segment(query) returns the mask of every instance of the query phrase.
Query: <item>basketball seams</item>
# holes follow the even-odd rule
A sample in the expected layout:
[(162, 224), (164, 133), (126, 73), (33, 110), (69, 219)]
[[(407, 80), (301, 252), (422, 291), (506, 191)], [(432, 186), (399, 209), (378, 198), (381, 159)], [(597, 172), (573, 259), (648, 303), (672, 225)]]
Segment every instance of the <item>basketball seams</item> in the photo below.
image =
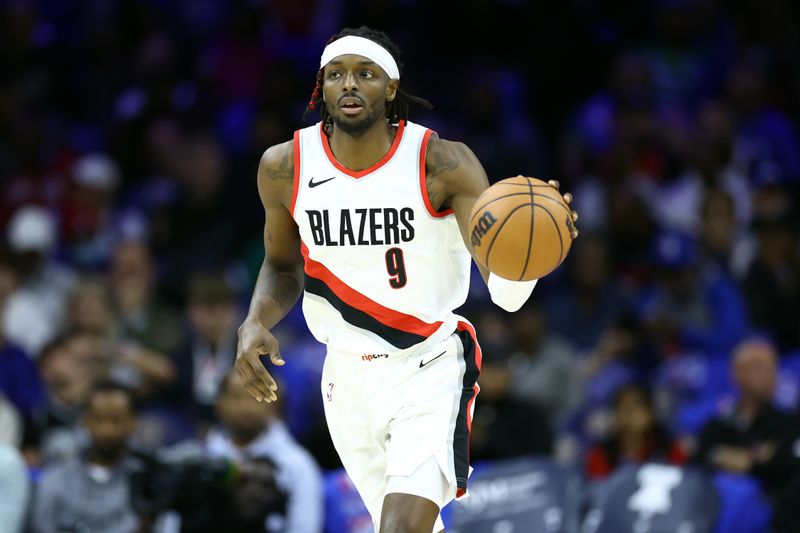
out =
[(528, 182), (531, 201), (530, 203), (531, 211), (531, 222), (529, 226), (529, 231), (528, 248), (526, 254), (526, 258), (520, 275), (517, 281), (521, 281), (524, 276), (529, 264), (531, 255), (534, 231), (535, 215), (535, 207), (532, 183)]
[(559, 226), (554, 217), (547, 208), (540, 205), (534, 204), (536, 208), (537, 206), (548, 215), (554, 224), (559, 241), (559, 259), (553, 269), (557, 268), (563, 260), (563, 254), (564, 256), (563, 247), (563, 240)]
[(484, 204), (479, 207), (473, 206), (473, 214), (468, 223), (468, 225), (471, 225), (475, 217), (488, 206), (497, 201), (510, 197), (523, 195), (527, 196), (530, 194), (527, 192), (521, 192), (517, 193), (512, 193), (501, 196), (495, 197), (488, 201)]
[(485, 257), (484, 263), (487, 269), (491, 271), (491, 268), (489, 268), (489, 264), (490, 254), (493, 246), (497, 238), (500, 234), (503, 228), (506, 224), (518, 210), (522, 208), (531, 204), (527, 203), (523, 203), (515, 207), (509, 212), (496, 230), (488, 247)]
[(533, 196), (538, 197), (545, 198), (553, 202), (558, 205), (571, 217), (571, 213), (567, 206), (561, 201), (558, 200), (548, 195), (537, 193), (533, 193)]
[[(560, 266), (569, 251), (571, 241), (568, 229), (572, 215), (569, 206), (552, 186), (534, 178), (517, 177), (504, 180), (491, 186), (494, 190), (485, 194), (485, 199), (480, 198), (473, 207), (468, 223), (473, 232), (478, 231), (483, 241), (478, 248), (487, 250), (482, 254), (483, 265), (491, 271), (490, 262), (495, 259), (495, 268), (510, 280), (522, 281), (526, 276), (541, 277)], [(474, 225), (479, 217), (489, 212), (490, 208), (498, 218), (489, 232), (487, 227), (481, 231)], [(559, 251), (555, 257), (555, 240), (545, 222), (537, 223), (536, 207), (540, 207), (553, 224), (558, 239)], [(560, 210), (549, 205), (538, 197), (546, 198), (553, 204), (559, 204)], [(527, 246), (523, 243), (526, 224), (528, 228), (528, 239)], [(539, 247), (545, 247), (541, 255), (534, 246), (535, 238)], [(527, 190), (517, 187), (501, 188), (506, 185), (526, 186)], [(563, 229), (562, 216), (559, 212), (566, 214), (566, 225)], [(524, 212), (523, 208), (530, 208), (530, 214)], [(495, 243), (500, 251), (495, 254)], [(528, 248), (523, 256), (522, 247)], [(484, 234), (493, 232), (490, 236)]]
[[(502, 180), (495, 184), (514, 186), (520, 186), (527, 187), (529, 184), (523, 183), (514, 182), (510, 182), (506, 180)], [(555, 188), (548, 184), (530, 183), (531, 187), (536, 188)]]
[[(535, 178), (522, 177), (528, 183), (522, 183), (515, 181), (511, 181), (519, 178), (510, 178), (497, 183), (499, 184), (513, 186), (526, 186), (530, 189), (541, 188), (548, 188), (553, 189), (552, 185), (545, 183), (532, 183), (533, 180), (542, 181)], [(546, 198), (558, 204), (566, 211), (569, 216), (571, 216), (571, 212), (562, 200), (553, 197), (549, 195), (535, 192), (532, 192), (533, 196)], [(510, 193), (513, 194), (524, 194), (522, 193)]]
[[(488, 206), (498, 200), (514, 196), (527, 195), (531, 195), (530, 191), (526, 192), (520, 192), (507, 194), (493, 198), (479, 207), (473, 206), (473, 214), (468, 223), (471, 224), (477, 214)], [(548, 195), (534, 192), (531, 196), (545, 198), (561, 206), (570, 217), (571, 213), (567, 207), (560, 201)], [(533, 185), (531, 186), (535, 187), (537, 186)]]

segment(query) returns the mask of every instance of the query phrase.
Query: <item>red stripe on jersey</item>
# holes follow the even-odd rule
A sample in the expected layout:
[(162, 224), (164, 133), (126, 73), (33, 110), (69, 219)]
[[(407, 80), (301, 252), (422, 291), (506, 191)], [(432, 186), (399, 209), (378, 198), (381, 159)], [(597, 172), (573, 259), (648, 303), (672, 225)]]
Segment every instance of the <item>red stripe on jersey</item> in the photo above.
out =
[(467, 428), (470, 433), (471, 431), (473, 405), (477, 396), (480, 391), (480, 386), (476, 383), (473, 387), (473, 391), (474, 393), (472, 397), (469, 401), (467, 407)]
[(447, 209), (443, 211), (436, 211), (432, 205), (428, 194), (426, 178), (426, 158), (427, 148), (430, 137), (434, 132), (432, 130), (428, 129), (425, 133), (421, 144), (419, 156), (419, 174), (421, 194), (428, 213), (437, 218), (445, 217), (455, 212), (451, 209)]
[(405, 121), (401, 120), (398, 125), (397, 131), (392, 145), (387, 153), (376, 163), (365, 169), (357, 171), (350, 169), (339, 162), (335, 157), (331, 150), (328, 137), (324, 130), (324, 123), (320, 127), (320, 134), (323, 147), (326, 154), (329, 160), (334, 167), (340, 171), (354, 178), (360, 178), (369, 174), (377, 170), (388, 162), (397, 150), (399, 146), (405, 127)]
[[(456, 331), (467, 331), (471, 338), (474, 344), (474, 353), (472, 361), (465, 360), (466, 365), (465, 382), (473, 373), (476, 380), (482, 365), (482, 353), (474, 327), (469, 322), (463, 321), (458, 321)], [(466, 430), (467, 434), (466, 441), (466, 464), (464, 468), (468, 470), (470, 452), (469, 441), (471, 433), (473, 405), (477, 396), (480, 391), (479, 385), (474, 381), (472, 388), (472, 393), (466, 405)], [(466, 487), (457, 487), (456, 498), (459, 499), (467, 493)], [(465, 358), (468, 356), (465, 349)], [(472, 369), (473, 365), (477, 372)], [(470, 394), (465, 392), (462, 394)]]
[(300, 177), (300, 132), (295, 130), (293, 138), (293, 186), (292, 195), (289, 208), (289, 211), (292, 216), (294, 215), (294, 210), (298, 194)]
[(410, 315), (385, 307), (347, 285), (332, 273), (325, 265), (310, 258), (308, 247), (301, 241), (301, 252), (305, 261), (304, 269), (306, 274), (323, 282), (343, 301), (350, 306), (371, 316), (383, 324), (395, 329), (428, 337), (435, 333), (443, 322), (427, 323), (414, 316)]
[(482, 352), (479, 344), (477, 338), (476, 332), (473, 325), (471, 323), (464, 321), (459, 321), (457, 325), (457, 331), (468, 331), (476, 347), (475, 352), (475, 363), (479, 372), (481, 370), (482, 362)]

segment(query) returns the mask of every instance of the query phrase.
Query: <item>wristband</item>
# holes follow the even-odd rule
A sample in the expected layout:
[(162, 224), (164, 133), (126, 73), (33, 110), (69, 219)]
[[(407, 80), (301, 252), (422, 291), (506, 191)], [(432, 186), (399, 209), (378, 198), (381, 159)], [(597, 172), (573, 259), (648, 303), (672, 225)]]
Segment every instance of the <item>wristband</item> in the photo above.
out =
[(487, 284), (491, 299), (494, 303), (506, 311), (513, 312), (518, 311), (528, 299), (537, 283), (538, 279), (527, 281), (511, 281), (503, 278), (492, 273), (489, 273)]

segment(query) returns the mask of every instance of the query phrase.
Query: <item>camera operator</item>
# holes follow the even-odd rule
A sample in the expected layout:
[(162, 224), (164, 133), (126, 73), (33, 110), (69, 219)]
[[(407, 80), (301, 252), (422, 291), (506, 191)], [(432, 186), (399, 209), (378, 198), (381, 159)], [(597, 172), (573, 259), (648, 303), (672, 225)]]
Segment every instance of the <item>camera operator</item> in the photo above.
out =
[(228, 496), (229, 510), (224, 530), (242, 533), (262, 533), (276, 531), (289, 531), (286, 517), (287, 493), (277, 486), (278, 469), (274, 462), (264, 456), (247, 461), (243, 466), (240, 480)]
[(265, 533), (275, 531), (284, 531), (287, 495), (277, 484), (275, 463), (266, 458), (254, 458), (240, 463), (224, 458), (209, 458), (198, 442), (190, 441), (159, 450), (155, 456), (143, 457), (142, 467), (131, 475), (133, 507), (142, 518), (143, 523), (157, 523), (160, 532), (203, 533), (233, 532), (240, 533)]
[(111, 383), (103, 383), (94, 387), (90, 394), (83, 423), (90, 436), (90, 443), (87, 449), (77, 458), (46, 468), (35, 497), (32, 528), (35, 533), (60, 533), (89, 531), (93, 533), (130, 533), (139, 530), (139, 521), (131, 505), (131, 495), (129, 483), (130, 473), (137, 468), (138, 459), (129, 451), (128, 440), (136, 426), (136, 416), (133, 396), (127, 388)]
[(275, 403), (262, 403), (255, 400), (247, 391), (234, 371), (225, 377), (219, 388), (216, 410), (220, 423), (209, 432), (206, 443), (207, 453), (214, 458), (228, 458), (239, 464), (243, 471), (245, 482), (237, 488), (239, 501), (246, 508), (252, 500), (252, 493), (257, 493), (256, 486), (264, 480), (270, 463), (278, 469), (275, 473), (278, 485), (288, 496), (285, 516), (281, 517), (275, 513), (268, 516), (265, 526), (267, 531), (278, 531), (290, 533), (311, 533), (322, 530), (323, 505), (322, 479), (319, 469), (310, 454), (295, 441), (282, 421)]

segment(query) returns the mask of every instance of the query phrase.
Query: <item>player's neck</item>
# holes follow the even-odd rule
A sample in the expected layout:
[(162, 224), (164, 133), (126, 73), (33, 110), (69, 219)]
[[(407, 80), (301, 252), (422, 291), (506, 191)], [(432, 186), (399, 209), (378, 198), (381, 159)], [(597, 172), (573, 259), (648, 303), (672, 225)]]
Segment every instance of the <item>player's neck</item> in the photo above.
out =
[(331, 150), (337, 161), (349, 169), (359, 171), (369, 168), (381, 160), (391, 148), (396, 134), (396, 128), (388, 124), (387, 120), (378, 120), (363, 133), (357, 137), (345, 132), (334, 125), (329, 131), (329, 141)]

